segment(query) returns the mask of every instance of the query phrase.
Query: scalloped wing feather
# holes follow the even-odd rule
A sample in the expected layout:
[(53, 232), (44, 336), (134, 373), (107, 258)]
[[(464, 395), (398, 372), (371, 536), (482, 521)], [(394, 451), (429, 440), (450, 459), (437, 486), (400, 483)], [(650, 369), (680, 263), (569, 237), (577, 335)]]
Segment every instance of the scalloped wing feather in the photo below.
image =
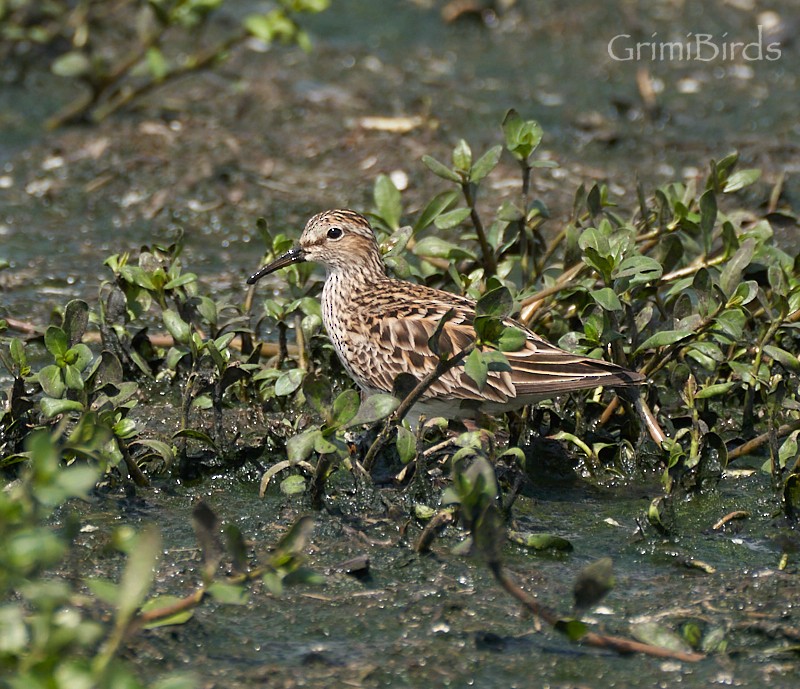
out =
[[(503, 405), (520, 398), (519, 403), (544, 399), (561, 393), (604, 385), (623, 386), (638, 384), (644, 380), (643, 376), (607, 362), (577, 355), (561, 350), (533, 333), (519, 323), (510, 320), (506, 323), (522, 329), (528, 337), (524, 347), (518, 352), (505, 352), (512, 371), (490, 371), (485, 385), (482, 389), (466, 374), (463, 365), (450, 370), (431, 385), (423, 400), (436, 398), (493, 403)], [(381, 318), (370, 313), (370, 336), (362, 339), (364, 345), (350, 363), (356, 375), (371, 386), (391, 392), (395, 378), (403, 373), (411, 373), (419, 380), (435, 368), (439, 357), (429, 348), (429, 341), (443, 315), (452, 308), (455, 316), (443, 326), (439, 341), (440, 352), (459, 352), (476, 338), (472, 323), (474, 314), (469, 301), (452, 294), (453, 300), (443, 299), (439, 290), (431, 290), (438, 299), (410, 300), (415, 306), (407, 315), (389, 308)]]

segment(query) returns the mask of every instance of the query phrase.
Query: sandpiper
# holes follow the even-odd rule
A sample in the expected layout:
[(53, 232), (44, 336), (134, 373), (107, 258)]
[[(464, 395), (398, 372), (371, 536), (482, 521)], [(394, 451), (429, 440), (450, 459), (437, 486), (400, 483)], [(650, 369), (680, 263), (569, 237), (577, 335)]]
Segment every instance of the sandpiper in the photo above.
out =
[[(418, 381), (435, 368), (439, 358), (427, 344), (444, 314), (452, 309), (455, 315), (444, 325), (442, 336), (450, 352), (458, 352), (476, 340), (473, 324), (476, 313), (476, 301), (459, 295), (388, 276), (373, 230), (365, 217), (352, 210), (328, 210), (309, 219), (297, 245), (249, 277), (248, 285), (289, 264), (307, 261), (322, 263), (328, 271), (321, 298), (323, 323), (344, 367), (364, 393), (392, 392), (397, 377), (409, 373)], [(599, 386), (626, 387), (642, 384), (645, 376), (608, 362), (574, 354), (556, 347), (511, 318), (505, 322), (525, 332), (525, 344), (517, 351), (505, 352), (511, 371), (489, 371), (487, 382), (481, 389), (465, 372), (463, 365), (453, 368), (434, 382), (409, 416), (465, 418), (511, 410), (565, 393)]]

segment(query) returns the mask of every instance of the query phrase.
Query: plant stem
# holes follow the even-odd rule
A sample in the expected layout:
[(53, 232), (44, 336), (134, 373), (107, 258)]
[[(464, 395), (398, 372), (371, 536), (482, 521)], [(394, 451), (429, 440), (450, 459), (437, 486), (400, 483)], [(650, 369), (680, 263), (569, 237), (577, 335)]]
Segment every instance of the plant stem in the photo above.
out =
[(757, 436), (752, 439), (728, 452), (728, 463), (754, 451), (769, 441), (770, 435), (774, 432), (777, 438), (779, 439), (788, 435), (796, 430), (800, 429), (800, 420), (796, 420), (791, 423), (783, 425), (773, 431), (769, 431)]
[(116, 441), (127, 467), (129, 475), (136, 485), (140, 487), (149, 487), (150, 483), (148, 479), (143, 473), (138, 465), (131, 455), (127, 444), (121, 438)]
[(465, 182), (460, 185), (466, 202), (470, 210), (470, 218), (477, 235), (481, 250), (483, 267), (486, 279), (496, 274), (497, 270), (496, 258), (493, 251), (488, 242), (483, 224), (475, 205), (475, 200), (474, 187), (470, 182)]
[[(578, 639), (582, 643), (593, 647), (611, 649), (621, 654), (638, 653), (661, 658), (669, 658), (686, 662), (696, 662), (706, 658), (703, 654), (688, 652), (677, 651), (636, 641), (631, 639), (600, 634), (592, 632), (588, 632)], [(544, 621), (552, 627), (556, 628), (561, 619), (557, 614), (548, 608), (542, 605), (532, 596), (522, 589), (506, 571), (499, 562), (490, 562), (489, 566), (495, 578), (504, 590), (517, 600), (529, 611)]]
[(428, 522), (419, 537), (414, 546), (415, 553), (425, 553), (429, 552), (432, 543), (436, 535), (447, 526), (455, 522), (455, 514), (452, 508), (446, 508), (438, 512)]

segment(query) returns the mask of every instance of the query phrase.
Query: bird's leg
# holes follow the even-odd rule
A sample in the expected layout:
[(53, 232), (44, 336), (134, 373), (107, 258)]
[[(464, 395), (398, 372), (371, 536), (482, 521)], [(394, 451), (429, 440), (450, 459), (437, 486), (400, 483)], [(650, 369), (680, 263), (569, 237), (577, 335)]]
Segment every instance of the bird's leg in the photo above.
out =
[(659, 448), (663, 448), (663, 443), (668, 439), (649, 406), (645, 400), (643, 393), (637, 388), (619, 388), (616, 393), (622, 398), (631, 403), (639, 416), (647, 432)]

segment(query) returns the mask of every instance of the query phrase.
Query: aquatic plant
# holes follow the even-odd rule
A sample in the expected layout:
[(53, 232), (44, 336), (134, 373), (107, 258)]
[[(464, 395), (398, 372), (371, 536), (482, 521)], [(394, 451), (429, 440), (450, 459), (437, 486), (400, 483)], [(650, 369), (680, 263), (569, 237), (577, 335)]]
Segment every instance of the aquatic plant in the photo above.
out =
[[(153, 90), (187, 75), (216, 67), (225, 60), (233, 49), (252, 38), (268, 45), (278, 42), (295, 44), (306, 50), (310, 50), (310, 39), (298, 22), (299, 16), (325, 11), (331, 0), (277, 0), (268, 10), (247, 14), (237, 27), (224, 19), (225, 0), (126, 0), (114, 4), (113, 9), (101, 0), (76, 3), (65, 0), (50, 0), (43, 4), (35, 0), (18, 0), (0, 5), (0, 55), (51, 60), (50, 69), (56, 75), (73, 80), (83, 87), (81, 94), (48, 120), (47, 127), (51, 129), (70, 123), (83, 121), (98, 122)], [(24, 46), (27, 50), (16, 51), (17, 46)]]

